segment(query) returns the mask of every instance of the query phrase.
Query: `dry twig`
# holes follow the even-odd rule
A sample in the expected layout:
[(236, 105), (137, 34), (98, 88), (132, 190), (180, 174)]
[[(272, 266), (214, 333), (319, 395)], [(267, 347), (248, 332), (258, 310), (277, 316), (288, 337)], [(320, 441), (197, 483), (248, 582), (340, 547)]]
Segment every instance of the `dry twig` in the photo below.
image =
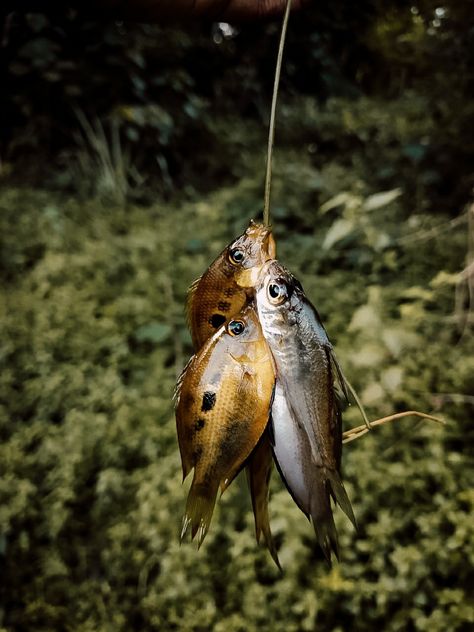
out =
[(343, 433), (343, 443), (348, 443), (361, 437), (375, 427), (403, 418), (410, 416), (414, 416), (442, 424), (446, 423), (441, 419), (428, 414), (415, 411), (406, 411), (404, 412), (398, 413), (378, 419), (369, 423), (369, 427), (365, 424), (351, 429)]

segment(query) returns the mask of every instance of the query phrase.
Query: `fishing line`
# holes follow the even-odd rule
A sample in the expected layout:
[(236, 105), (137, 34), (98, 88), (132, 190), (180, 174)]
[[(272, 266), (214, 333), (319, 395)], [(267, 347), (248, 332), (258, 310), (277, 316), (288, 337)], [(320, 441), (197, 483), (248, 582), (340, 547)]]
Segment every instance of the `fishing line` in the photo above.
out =
[(287, 0), (287, 3), (281, 33), (275, 73), (273, 91), (269, 129), (267, 156), (264, 199), (263, 220), (264, 224), (268, 226), (270, 223), (270, 206), (271, 184), (272, 159), (274, 139), (275, 123), (276, 107), (281, 69), (284, 46), (291, 5), (291, 0)]

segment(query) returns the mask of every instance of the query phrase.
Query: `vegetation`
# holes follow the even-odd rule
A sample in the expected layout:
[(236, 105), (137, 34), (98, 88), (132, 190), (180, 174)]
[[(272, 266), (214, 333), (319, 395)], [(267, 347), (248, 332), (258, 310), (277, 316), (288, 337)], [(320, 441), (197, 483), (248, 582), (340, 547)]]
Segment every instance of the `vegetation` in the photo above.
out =
[[(0, 223), (2, 297), (0, 303), (0, 495), (1, 631), (78, 631), (159, 630), (226, 631), (374, 630), (467, 631), (474, 625), (474, 502), (472, 409), (474, 388), (473, 296), (474, 210), (469, 205), (474, 172), (472, 138), (473, 36), (466, 3), (451, 0), (444, 5), (364, 0), (356, 5), (337, 1), (291, 18), (277, 123), (272, 211), (280, 258), (295, 272), (320, 312), (343, 367), (373, 418), (413, 407), (444, 416), (446, 427), (407, 419), (376, 430), (344, 447), (344, 476), (359, 524), (357, 534), (339, 511), (341, 562), (328, 570), (310, 527), (274, 473), (270, 509), (283, 574), (255, 542), (251, 507), (245, 479), (236, 481), (221, 499), (202, 550), (177, 542), (188, 482), (182, 485), (171, 398), (176, 376), (192, 351), (183, 308), (187, 286), (262, 207), (267, 122), (278, 27), (249, 26), (237, 33), (216, 25), (183, 32), (152, 26), (105, 23), (78, 13), (9, 15), (4, 27)], [(356, 408), (345, 411), (345, 428), (361, 423)]]

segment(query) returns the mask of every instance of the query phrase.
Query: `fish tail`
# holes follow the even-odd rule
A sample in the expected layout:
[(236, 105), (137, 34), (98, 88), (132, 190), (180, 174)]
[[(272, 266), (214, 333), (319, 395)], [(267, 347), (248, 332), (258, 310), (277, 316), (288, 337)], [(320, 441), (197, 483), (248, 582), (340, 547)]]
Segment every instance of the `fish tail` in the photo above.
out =
[(266, 545), (274, 561), (280, 570), (282, 570), (271, 531), (268, 510), (269, 488), (272, 464), (272, 454), (270, 444), (265, 436), (250, 457), (246, 470), (248, 483), (250, 489), (255, 522), (256, 539), (258, 544), (262, 535)]
[(197, 535), (198, 549), (199, 549), (207, 533), (211, 520), (216, 500), (218, 485), (218, 481), (214, 483), (206, 485), (200, 483), (196, 483), (194, 479), (188, 495), (185, 512), (183, 519), (180, 540), (183, 541), (189, 527), (191, 526), (192, 540)]
[(356, 530), (357, 528), (357, 522), (353, 511), (352, 506), (340, 476), (338, 472), (334, 470), (327, 470), (326, 474), (330, 489), (331, 494), (335, 501), (353, 524)]
[(338, 539), (330, 501), (330, 495), (328, 487), (328, 481), (321, 478), (317, 482), (313, 487), (310, 504), (310, 512), (314, 530), (319, 544), (330, 567), (331, 565), (331, 553), (333, 552), (339, 561), (339, 554)]

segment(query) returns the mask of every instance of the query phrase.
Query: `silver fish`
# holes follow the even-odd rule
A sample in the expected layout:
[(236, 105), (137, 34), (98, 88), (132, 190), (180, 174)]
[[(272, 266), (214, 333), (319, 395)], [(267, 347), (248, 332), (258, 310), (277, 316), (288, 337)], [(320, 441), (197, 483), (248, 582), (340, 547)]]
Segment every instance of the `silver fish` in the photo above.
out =
[(339, 473), (342, 447), (342, 428), (340, 411), (337, 400), (337, 381), (344, 392), (344, 380), (325, 330), (315, 309), (305, 295), (300, 283), (275, 259), (264, 266), (256, 294), (256, 299), (260, 322), (275, 361), (277, 382), (272, 412), (275, 443), (274, 455), (285, 483), (300, 509), (312, 520), (318, 540), (329, 562), (332, 550), (338, 555), (337, 536), (330, 503), (331, 495), (355, 526), (355, 517)]

